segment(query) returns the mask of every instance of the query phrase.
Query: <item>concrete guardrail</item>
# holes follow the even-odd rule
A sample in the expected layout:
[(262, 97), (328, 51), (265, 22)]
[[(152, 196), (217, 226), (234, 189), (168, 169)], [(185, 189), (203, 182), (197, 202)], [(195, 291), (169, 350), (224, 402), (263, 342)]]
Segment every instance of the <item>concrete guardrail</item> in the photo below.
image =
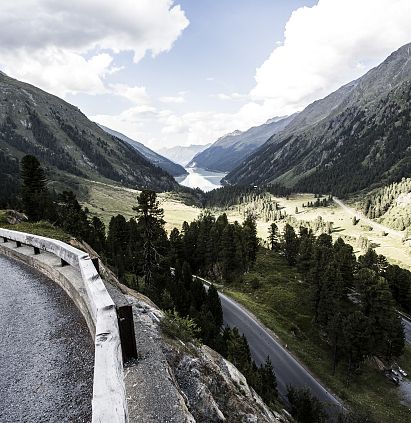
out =
[(93, 389), (92, 410), (92, 423), (128, 423), (128, 414), (124, 380), (122, 351), (116, 309), (115, 304), (106, 289), (89, 255), (78, 249), (58, 240), (0, 228), (0, 235), (3, 239), (13, 241), (20, 245), (33, 246), (37, 252), (44, 251), (54, 254), (61, 259), (63, 264), (68, 264), (80, 271), (88, 297), (87, 305), (90, 317), (94, 324), (95, 330), (94, 338), (95, 344), (95, 355)]

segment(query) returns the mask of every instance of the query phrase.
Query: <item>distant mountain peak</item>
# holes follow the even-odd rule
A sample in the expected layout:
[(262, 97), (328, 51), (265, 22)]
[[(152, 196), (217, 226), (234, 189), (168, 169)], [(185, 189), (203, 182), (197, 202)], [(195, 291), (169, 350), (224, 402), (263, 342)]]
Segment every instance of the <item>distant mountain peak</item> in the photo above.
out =
[(100, 127), (109, 134), (127, 143), (148, 160), (155, 165), (161, 168), (173, 176), (178, 176), (187, 175), (187, 171), (179, 164), (178, 164), (148, 148), (142, 143), (132, 139), (129, 137), (117, 131), (111, 129), (102, 125), (98, 124), (99, 128)]
[(295, 115), (293, 115), (285, 118), (274, 117), (262, 125), (253, 127), (245, 131), (235, 131), (220, 138), (209, 147), (195, 156), (189, 164), (189, 166), (196, 166), (202, 168), (215, 171), (228, 172), (232, 170), (268, 140), (274, 134), (282, 130), (291, 122)]

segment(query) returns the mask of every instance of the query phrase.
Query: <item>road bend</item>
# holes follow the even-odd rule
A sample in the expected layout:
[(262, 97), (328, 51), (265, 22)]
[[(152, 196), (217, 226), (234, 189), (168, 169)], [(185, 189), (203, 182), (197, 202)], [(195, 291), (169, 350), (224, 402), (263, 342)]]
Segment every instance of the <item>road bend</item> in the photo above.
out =
[[(342, 403), (317, 381), (304, 366), (295, 359), (290, 353), (262, 324), (257, 321), (253, 315), (232, 299), (225, 295), (219, 292), (224, 318), (224, 324), (230, 327), (237, 327), (240, 333), (245, 335), (249, 343), (251, 355), (257, 365), (263, 364), (269, 356), (276, 374), (278, 390), (281, 397), (285, 400), (288, 384), (297, 387), (308, 387), (311, 391), (313, 395), (326, 404), (328, 409), (334, 414), (342, 408)], [(199, 278), (208, 285), (210, 285), (209, 281)]]
[(93, 377), (94, 345), (83, 317), (65, 292), (56, 284), (30, 267), (15, 260), (0, 255), (0, 421), (4, 423), (29, 422), (55, 423), (70, 422), (90, 422)]

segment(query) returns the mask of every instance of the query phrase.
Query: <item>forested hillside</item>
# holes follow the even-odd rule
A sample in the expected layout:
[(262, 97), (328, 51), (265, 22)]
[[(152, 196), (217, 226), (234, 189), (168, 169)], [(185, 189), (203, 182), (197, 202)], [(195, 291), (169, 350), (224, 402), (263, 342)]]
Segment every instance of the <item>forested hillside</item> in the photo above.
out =
[(104, 131), (113, 136), (125, 142), (134, 148), (138, 152), (142, 155), (149, 161), (164, 170), (168, 173), (173, 176), (179, 176), (186, 175), (187, 171), (180, 165), (171, 161), (168, 158), (164, 157), (150, 149), (141, 143), (134, 140), (121, 133), (106, 127), (102, 125), (99, 125)]
[(367, 196), (363, 203), (363, 213), (368, 217), (372, 219), (380, 217), (384, 224), (401, 231), (406, 229), (411, 228), (411, 178), (403, 178), (399, 183), (394, 183), (374, 191)]
[(225, 182), (231, 184), (253, 184), (281, 183), (298, 191), (331, 193), (342, 196), (365, 189), (371, 189), (377, 186), (398, 181), (411, 174), (411, 47), (409, 43), (394, 53), (381, 64), (356, 81), (345, 86), (329, 96), (308, 106), (284, 131), (274, 136), (248, 159), (225, 178)]
[(24, 155), (29, 154), (37, 156), (45, 166), (50, 174), (64, 187), (74, 188), (76, 177), (102, 181), (116, 182), (135, 188), (151, 188), (159, 191), (172, 189), (177, 186), (173, 178), (163, 170), (155, 166), (129, 145), (108, 134), (91, 121), (75, 107), (58, 98), (32, 86), (13, 79), (1, 73), (0, 78), (0, 161), (5, 165), (0, 167), (0, 179), (2, 183), (1, 195), (6, 198), (15, 188), (18, 170), (18, 162)]
[(232, 170), (248, 157), (257, 149), (267, 141), (271, 136), (282, 131), (295, 117), (295, 115), (283, 118), (274, 118), (262, 125), (251, 128), (244, 132), (236, 131), (220, 138), (209, 147), (195, 156), (188, 165), (211, 170), (225, 172)]

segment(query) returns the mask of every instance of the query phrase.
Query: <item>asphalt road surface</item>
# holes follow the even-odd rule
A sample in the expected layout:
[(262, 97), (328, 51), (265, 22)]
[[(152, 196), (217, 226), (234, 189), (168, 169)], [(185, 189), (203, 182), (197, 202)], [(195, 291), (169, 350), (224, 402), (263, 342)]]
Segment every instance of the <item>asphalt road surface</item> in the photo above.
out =
[(410, 344), (411, 344), (411, 322), (408, 320), (404, 318), (402, 318), (402, 320), (404, 327), (405, 338), (407, 343)]
[(314, 395), (320, 400), (332, 406), (341, 407), (340, 402), (323, 387), (273, 336), (238, 304), (234, 301), (223, 294), (220, 293), (220, 297), (224, 315), (224, 323), (231, 327), (237, 327), (241, 333), (245, 335), (249, 343), (251, 354), (257, 365), (264, 363), (268, 355), (271, 360), (276, 374), (279, 393), (284, 398), (287, 389), (287, 385), (292, 385), (296, 387), (309, 387)]
[(91, 407), (94, 355), (94, 345), (86, 324), (82, 316), (72, 301), (59, 286), (27, 265), (0, 255), (0, 423), (37, 422), (48, 423), (87, 422), (91, 421)]

